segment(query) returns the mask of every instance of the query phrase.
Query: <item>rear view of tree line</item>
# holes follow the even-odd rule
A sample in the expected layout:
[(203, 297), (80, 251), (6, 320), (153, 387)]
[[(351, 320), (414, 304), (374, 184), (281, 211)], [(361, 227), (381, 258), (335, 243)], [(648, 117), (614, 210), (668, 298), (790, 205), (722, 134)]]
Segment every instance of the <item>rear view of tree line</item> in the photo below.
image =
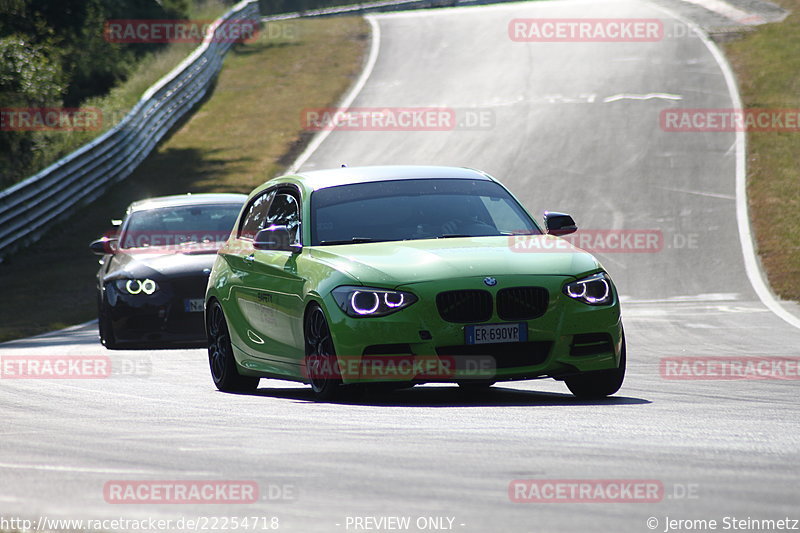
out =
[[(190, 0), (0, 0), (0, 108), (78, 107), (88, 98), (106, 93), (130, 74), (140, 59), (163, 45), (159, 44), (123, 44), (107, 42), (104, 35), (104, 22), (110, 19), (183, 19), (188, 17)], [(42, 155), (53, 138), (52, 132), (0, 131), (0, 188), (4, 188), (30, 175), (31, 171), (40, 167)]]

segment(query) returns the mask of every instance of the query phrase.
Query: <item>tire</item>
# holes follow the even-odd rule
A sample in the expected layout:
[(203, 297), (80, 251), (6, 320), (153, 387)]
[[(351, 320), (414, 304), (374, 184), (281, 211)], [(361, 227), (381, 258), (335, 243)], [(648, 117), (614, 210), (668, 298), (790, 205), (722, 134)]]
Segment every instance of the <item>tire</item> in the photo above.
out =
[(222, 307), (218, 301), (214, 301), (211, 305), (206, 320), (206, 328), (208, 343), (209, 366), (215, 386), (220, 390), (226, 392), (238, 392), (255, 390), (259, 382), (259, 377), (244, 376), (240, 375), (234, 357), (228, 328)]
[(307, 375), (316, 400), (325, 402), (341, 398), (343, 394), (343, 389), (339, 365), (329, 327), (324, 313), (319, 305), (313, 303), (306, 314), (304, 321), (305, 353), (305, 359)]
[(109, 312), (106, 307), (102, 299), (98, 304), (98, 331), (100, 342), (106, 349), (113, 350), (118, 349), (118, 345)]
[(624, 380), (626, 365), (626, 343), (624, 333), (622, 339), (622, 345), (619, 365), (617, 369), (589, 372), (566, 378), (565, 382), (568, 388), (576, 397), (584, 399), (600, 399), (614, 394), (620, 389)]

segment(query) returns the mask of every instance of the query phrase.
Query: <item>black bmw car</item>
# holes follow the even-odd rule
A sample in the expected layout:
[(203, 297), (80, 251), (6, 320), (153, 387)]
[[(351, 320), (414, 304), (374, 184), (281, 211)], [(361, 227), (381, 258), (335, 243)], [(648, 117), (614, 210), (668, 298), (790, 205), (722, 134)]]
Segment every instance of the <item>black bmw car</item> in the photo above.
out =
[(102, 256), (97, 277), (99, 332), (101, 342), (106, 348), (199, 346), (205, 344), (203, 304), (206, 286), (217, 252), (229, 236), (246, 196), (238, 194), (188, 194), (154, 198), (135, 202), (129, 206), (118, 230), (91, 243), (92, 252)]

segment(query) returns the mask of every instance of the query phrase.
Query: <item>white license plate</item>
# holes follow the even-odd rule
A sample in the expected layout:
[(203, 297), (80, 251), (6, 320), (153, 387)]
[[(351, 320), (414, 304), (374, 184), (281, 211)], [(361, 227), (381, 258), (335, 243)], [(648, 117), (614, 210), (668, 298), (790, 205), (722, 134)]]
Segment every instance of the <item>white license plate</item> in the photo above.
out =
[(483, 344), (513, 342), (523, 342), (527, 340), (527, 327), (526, 323), (506, 323), (502, 324), (490, 324), (465, 326), (466, 344)]
[(204, 301), (201, 297), (201, 299), (184, 299), (184, 308), (185, 312), (189, 313), (194, 312), (204, 312)]

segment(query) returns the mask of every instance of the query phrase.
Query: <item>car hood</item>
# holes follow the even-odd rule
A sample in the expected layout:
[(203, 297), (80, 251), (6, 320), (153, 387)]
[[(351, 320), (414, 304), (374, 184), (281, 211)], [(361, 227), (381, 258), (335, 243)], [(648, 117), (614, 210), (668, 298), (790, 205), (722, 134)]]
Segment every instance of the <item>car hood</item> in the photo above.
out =
[(568, 241), (549, 235), (526, 235), (522, 236), (481, 237), (398, 241), (314, 247), (312, 253), (315, 259), (320, 260), (366, 284), (379, 284), (383, 286), (393, 286), (463, 277), (515, 275), (519, 274), (577, 276), (601, 268), (600, 264), (591, 254), (573, 246)]
[(216, 250), (210, 250), (205, 253), (181, 253), (173, 251), (160, 251), (156, 249), (149, 249), (148, 251), (128, 252), (119, 252), (113, 256), (114, 265), (105, 279), (149, 278), (156, 280), (172, 277), (181, 277), (195, 275), (202, 273), (209, 274), (216, 258)]

